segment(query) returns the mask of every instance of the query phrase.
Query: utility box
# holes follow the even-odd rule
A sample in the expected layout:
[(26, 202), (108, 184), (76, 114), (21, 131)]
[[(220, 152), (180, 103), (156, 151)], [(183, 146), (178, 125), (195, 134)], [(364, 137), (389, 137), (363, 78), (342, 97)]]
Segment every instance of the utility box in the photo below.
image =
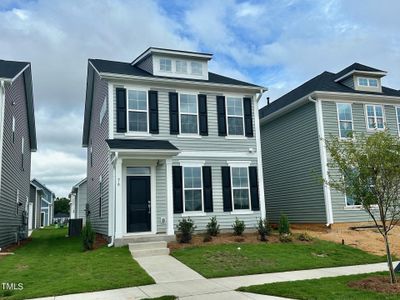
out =
[(69, 237), (80, 236), (81, 234), (83, 222), (83, 219), (70, 219), (69, 222), (68, 235)]

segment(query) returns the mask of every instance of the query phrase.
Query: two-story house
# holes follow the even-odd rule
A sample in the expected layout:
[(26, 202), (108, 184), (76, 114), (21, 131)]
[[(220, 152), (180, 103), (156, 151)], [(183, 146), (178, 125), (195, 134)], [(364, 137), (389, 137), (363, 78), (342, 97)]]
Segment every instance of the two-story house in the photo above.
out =
[(83, 138), (83, 146), (88, 148), (87, 178), (89, 217), (96, 231), (109, 237), (117, 245), (124, 244), (131, 235), (164, 235), (169, 238), (174, 235), (178, 221), (189, 216), (197, 226), (197, 230), (204, 230), (211, 216), (215, 216), (223, 229), (231, 229), (231, 225), (237, 216), (246, 222), (247, 227), (255, 227), (257, 219), (265, 215), (258, 110), (257, 102), (266, 88), (209, 72), (208, 64), (212, 54), (156, 48), (149, 48), (131, 62), (120, 62), (95, 59), (88, 59), (87, 86)]
[(86, 221), (86, 217), (87, 195), (87, 179), (85, 178), (73, 186), (70, 195), (69, 193), (70, 205), (70, 219), (82, 219), (84, 225)]
[(55, 195), (47, 186), (36, 179), (32, 179), (31, 184), (36, 190), (36, 194), (41, 199), (37, 199), (38, 203), (37, 207), (39, 208), (39, 215), (37, 224), (40, 227), (45, 227), (53, 224), (54, 214), (54, 205)]
[(324, 140), (337, 137), (344, 139), (350, 138), (349, 132), (370, 134), (387, 128), (393, 135), (400, 136), (400, 91), (382, 86), (381, 78), (385, 76), (386, 72), (360, 64), (354, 64), (337, 73), (324, 72), (303, 84), (260, 110), (262, 143), (267, 217), (273, 222), (277, 222), (281, 213), (286, 214), (292, 223), (316, 223), (330, 225), (338, 223), (370, 221), (370, 217), (355, 200), (321, 183), (321, 178), (328, 179), (328, 172), (335, 172), (328, 168), (329, 154), (326, 149)]
[(31, 64), (27, 62), (20, 62), (0, 60), (0, 248), (26, 237), (28, 233), (28, 227), (27, 212), (29, 208), (31, 157), (31, 152), (36, 150), (37, 146), (35, 126), (32, 83)]

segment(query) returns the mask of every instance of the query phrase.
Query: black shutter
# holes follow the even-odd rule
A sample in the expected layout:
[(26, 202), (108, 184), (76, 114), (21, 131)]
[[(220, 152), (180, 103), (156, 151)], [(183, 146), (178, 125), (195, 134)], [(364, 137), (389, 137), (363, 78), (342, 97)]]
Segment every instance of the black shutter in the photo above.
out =
[(223, 96), (217, 96), (217, 107), (218, 127), (218, 135), (221, 136), (225, 136), (227, 135), (226, 120), (225, 101), (225, 97)]
[(183, 204), (182, 183), (182, 167), (180, 166), (173, 166), (172, 170), (173, 172), (173, 197), (174, 209), (174, 213), (183, 213)]
[(199, 94), (198, 97), (198, 101), (199, 121), (199, 131), (200, 135), (204, 136), (208, 136), (208, 125), (207, 106), (207, 96), (202, 94)]
[(169, 92), (169, 106), (170, 126), (170, 134), (179, 134), (179, 114), (178, 97), (178, 93), (173, 92)]
[(223, 198), (223, 209), (225, 212), (232, 211), (232, 201), (231, 188), (231, 184), (230, 167), (221, 167), (222, 174), (222, 178)]
[(252, 111), (251, 98), (243, 98), (244, 103), (244, 112), (245, 130), (245, 136), (248, 137), (253, 137), (253, 128), (252, 115)]
[(158, 92), (156, 91), (150, 91), (148, 92), (149, 102), (149, 132), (154, 134), (158, 134), (159, 133), (158, 104)]
[(118, 132), (126, 132), (127, 130), (127, 106), (126, 93), (126, 89), (124, 88), (116, 88), (116, 97), (117, 101), (116, 105), (117, 131)]
[(258, 179), (257, 172), (257, 167), (249, 167), (249, 174), (250, 188), (251, 202), (251, 206), (253, 211), (258, 211), (260, 210), (259, 201)]
[(202, 167), (203, 177), (203, 189), (204, 207), (204, 211), (207, 212), (213, 212), (213, 208), (212, 189), (212, 174), (211, 167), (209, 166), (204, 166)]

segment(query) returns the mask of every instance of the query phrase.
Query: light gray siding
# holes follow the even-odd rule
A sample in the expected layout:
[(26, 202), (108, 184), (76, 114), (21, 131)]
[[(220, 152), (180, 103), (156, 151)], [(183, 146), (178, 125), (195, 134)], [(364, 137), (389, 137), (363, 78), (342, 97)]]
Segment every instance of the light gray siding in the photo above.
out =
[(354, 89), (354, 78), (355, 77), (351, 76), (349, 77), (343, 81), (341, 83), (353, 89)]
[(280, 214), (286, 214), (292, 223), (326, 223), (326, 218), (323, 186), (318, 180), (322, 177), (315, 103), (308, 103), (261, 126), (261, 138), (263, 161), (265, 194), (267, 218), (274, 223), (279, 221)]
[[(27, 227), (22, 225), (23, 212), (25, 208), (25, 204), (30, 195), (30, 177), (31, 163), (30, 140), (28, 126), (26, 98), (23, 75), (20, 75), (11, 85), (7, 84), (5, 95), (5, 104), (3, 134), (3, 158), (1, 164), (2, 174), (0, 193), (0, 248), (16, 241), (17, 232), (19, 227)], [(13, 142), (12, 133), (12, 123), (13, 115), (15, 118), (15, 142)], [(21, 153), (22, 145), (22, 138), (24, 138), (24, 166), (22, 169), (22, 157)], [(19, 190), (19, 200), (23, 205), (19, 207), (17, 213), (17, 190)]]
[[(335, 190), (331, 190), (331, 194), (333, 214), (334, 222), (349, 222), (368, 221), (372, 221), (371, 217), (365, 211), (358, 209), (346, 207), (345, 195)], [(325, 134), (326, 138), (335, 137), (339, 136), (336, 102), (330, 101), (323, 101), (322, 104), (323, 115)], [(368, 135), (373, 133), (375, 131), (367, 131), (366, 127), (365, 104), (363, 103), (352, 103), (353, 127), (356, 133), (364, 133)], [(391, 133), (398, 136), (395, 107), (391, 105), (384, 105), (386, 125)]]
[(75, 210), (76, 208), (76, 217), (78, 218), (82, 218), (85, 222), (86, 217), (85, 212), (87, 201), (87, 181), (84, 181), (78, 188), (76, 198), (77, 204)]
[[(108, 105), (108, 85), (106, 81), (100, 78), (96, 72), (93, 72), (93, 68), (89, 66), (89, 76), (94, 76), (93, 89), (93, 101), (91, 114), (89, 140), (87, 156), (87, 200), (89, 204), (90, 213), (89, 217), (96, 232), (106, 235), (108, 235), (108, 223), (109, 171), (109, 149), (106, 140), (108, 137), (108, 107), (106, 112), (102, 121), (100, 119), (100, 112), (104, 102)], [(100, 217), (100, 186), (102, 202), (101, 209), (102, 213)], [(91, 149), (93, 149), (92, 160), (91, 157)], [(103, 182), (100, 185), (100, 176)]]
[(149, 56), (140, 63), (139, 62), (138, 67), (151, 74), (153, 74), (153, 61), (152, 56)]

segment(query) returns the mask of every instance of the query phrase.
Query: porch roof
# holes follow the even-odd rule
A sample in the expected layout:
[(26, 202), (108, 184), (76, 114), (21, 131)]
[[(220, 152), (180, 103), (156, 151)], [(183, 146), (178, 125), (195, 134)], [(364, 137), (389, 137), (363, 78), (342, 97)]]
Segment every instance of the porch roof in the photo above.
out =
[(108, 139), (106, 141), (110, 148), (110, 149), (133, 150), (168, 150), (176, 152), (180, 150), (168, 141), (164, 140), (150, 140), (128, 139)]

